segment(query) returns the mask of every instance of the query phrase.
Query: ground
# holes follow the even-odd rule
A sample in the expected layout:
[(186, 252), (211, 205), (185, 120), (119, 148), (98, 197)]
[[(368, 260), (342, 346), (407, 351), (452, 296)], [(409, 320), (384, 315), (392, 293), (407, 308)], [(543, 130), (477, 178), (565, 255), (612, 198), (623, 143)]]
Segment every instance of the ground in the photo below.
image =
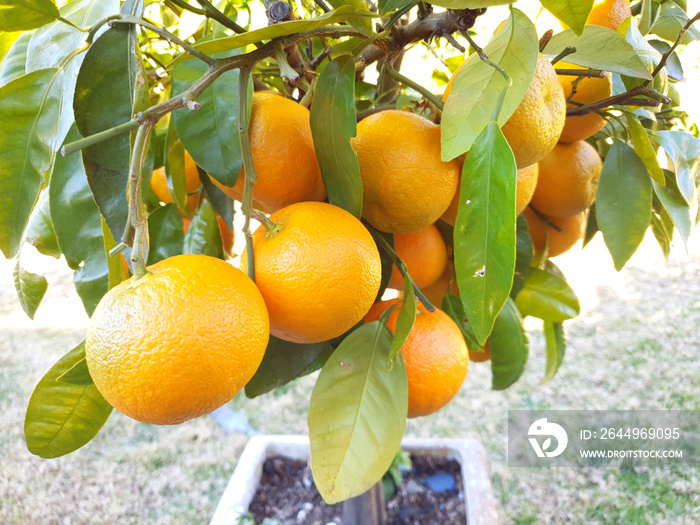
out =
[[(510, 469), (506, 462), (507, 409), (531, 408), (578, 409), (700, 409), (700, 243), (696, 237), (687, 255), (679, 243), (666, 263), (650, 236), (625, 270), (616, 274), (598, 236), (586, 249), (556, 259), (582, 300), (582, 316), (566, 324), (569, 345), (562, 369), (551, 383), (539, 385), (544, 369), (544, 343), (538, 323), (531, 323), (531, 357), (522, 380), (506, 392), (491, 392), (489, 365), (472, 363), (462, 390), (449, 406), (433, 416), (409, 421), (407, 436), (476, 437), (484, 443), (489, 454), (491, 475), (503, 523), (622, 523), (687, 524), (700, 522), (700, 469), (683, 469), (628, 472), (598, 469)], [(71, 274), (64, 263), (25, 253), (27, 266), (40, 267), (50, 281), (48, 293), (33, 322), (21, 312), (12, 283), (12, 263), (0, 259), (0, 412), (0, 524), (154, 523), (207, 524), (248, 437), (225, 432), (208, 416), (172, 428), (139, 424), (115, 412), (95, 440), (82, 449), (61, 459), (43, 460), (27, 452), (21, 428), (30, 391), (55, 360), (82, 340), (87, 319), (73, 288)], [(310, 376), (253, 401), (239, 395), (230, 406), (246, 414), (254, 428), (267, 433), (307, 433), (306, 411), (315, 376)]]

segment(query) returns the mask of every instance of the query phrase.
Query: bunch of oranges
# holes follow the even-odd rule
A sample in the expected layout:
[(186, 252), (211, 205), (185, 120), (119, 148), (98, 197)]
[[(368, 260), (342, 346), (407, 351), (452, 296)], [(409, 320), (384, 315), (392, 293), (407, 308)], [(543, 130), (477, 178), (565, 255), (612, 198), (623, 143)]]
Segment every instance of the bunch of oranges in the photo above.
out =
[[(340, 337), (361, 322), (371, 322), (400, 300), (375, 302), (382, 282), (382, 267), (378, 247), (364, 223), (344, 209), (328, 204), (305, 107), (271, 91), (254, 93), (249, 136), (257, 178), (254, 190), (254, 206), (270, 216), (252, 236), (255, 283), (247, 275), (249, 260), (247, 252), (242, 253), (240, 270), (225, 261), (202, 255), (175, 256), (151, 266), (145, 276), (131, 278), (106, 293), (94, 314), (86, 341), (86, 359), (94, 383), (109, 403), (127, 415), (148, 423), (175, 424), (208, 412), (229, 401), (250, 380), (262, 360), (270, 335), (296, 343), (316, 343)], [(396, 253), (403, 260), (414, 283), (438, 306), (450, 287), (456, 293), (451, 252), (435, 222), (454, 223), (459, 204), (459, 187), (464, 157), (444, 162), (440, 153), (440, 127), (422, 115), (389, 109), (360, 120), (352, 144), (357, 154), (363, 187), (363, 219), (379, 231), (394, 234)], [(610, 79), (558, 75), (548, 60), (540, 53), (533, 81), (521, 104), (502, 129), (517, 162), (517, 213), (525, 212), (534, 246), (554, 257), (570, 248), (582, 236), (587, 211), (594, 199), (602, 164), (594, 148), (584, 141), (605, 125), (601, 116), (566, 117), (567, 104), (584, 104), (610, 95)], [(470, 355), (459, 327), (446, 313), (417, 304), (416, 321), (401, 349), (408, 380), (410, 417), (432, 414), (455, 397), (465, 379)], [(200, 184), (195, 162), (186, 154), (187, 193), (193, 196), (189, 208), (198, 206)], [(164, 170), (155, 171), (150, 184), (161, 203), (172, 202)], [(234, 187), (218, 186), (233, 199), (241, 199), (246, 175), (243, 169)], [(403, 290), (403, 276), (395, 270), (388, 287)], [(385, 321), (395, 331), (399, 307)], [(488, 350), (474, 354), (473, 360), (482, 361), (491, 357)], [(222, 223), (222, 236), (232, 241), (232, 235)]]

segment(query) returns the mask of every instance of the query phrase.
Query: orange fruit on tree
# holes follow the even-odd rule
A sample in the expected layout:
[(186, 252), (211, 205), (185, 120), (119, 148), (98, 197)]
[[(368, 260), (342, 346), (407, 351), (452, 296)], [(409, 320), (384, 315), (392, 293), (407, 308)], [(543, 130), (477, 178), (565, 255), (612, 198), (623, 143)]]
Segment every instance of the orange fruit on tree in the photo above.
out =
[[(567, 116), (564, 128), (558, 142), (571, 143), (589, 138), (602, 129), (607, 121), (601, 116), (595, 112), (581, 116)], [(589, 104), (609, 97), (612, 92), (612, 82), (610, 73), (605, 72), (605, 78), (583, 77), (576, 85), (576, 90), (571, 100), (580, 104)], [(564, 95), (568, 101), (578, 77), (571, 75), (559, 75), (559, 81), (564, 91)], [(586, 69), (580, 66), (559, 61), (556, 68), (565, 69)], [(576, 107), (572, 105), (568, 107)]]
[[(405, 234), (398, 234), (394, 236), (396, 253), (403, 260), (414, 283), (419, 288), (430, 286), (443, 274), (447, 264), (447, 247), (436, 225), (431, 225), (427, 228), (417, 232)], [(394, 266), (388, 287), (403, 290), (404, 280), (398, 269)]]
[[(253, 195), (253, 207), (267, 213), (271, 213), (296, 202), (325, 200), (327, 195), (315, 151), (310, 125), (310, 114), (307, 108), (273, 91), (254, 92), (249, 129), (249, 135), (254, 167), (257, 177)], [(212, 179), (219, 188), (230, 197), (240, 201), (243, 196), (245, 181), (245, 171), (243, 167), (234, 187), (228, 187)]]
[[(217, 220), (222, 239), (224, 252), (230, 256), (233, 256), (233, 247), (235, 240), (235, 234), (229, 227), (223, 217), (217, 215)], [(184, 233), (186, 234), (191, 224), (192, 219), (188, 217), (183, 217), (183, 225)]]
[(477, 362), (485, 362), (491, 360), (491, 353), (489, 341), (486, 341), (482, 352), (470, 351), (469, 356), (470, 361)]
[[(185, 150), (184, 159), (184, 163), (186, 186), (186, 191), (188, 195), (189, 208), (196, 209), (199, 197), (197, 191), (201, 184), (196, 164), (189, 153)], [(151, 178), (150, 185), (153, 191), (159, 200), (165, 204), (172, 203), (173, 199), (168, 186), (166, 171), (164, 166), (153, 171)]]
[[(429, 313), (420, 302), (414, 325), (400, 351), (405, 365), (408, 382), (408, 417), (412, 418), (431, 414), (437, 411), (451, 401), (460, 389), (468, 371), (469, 354), (462, 333), (452, 319), (440, 309)], [(387, 326), (393, 333), (396, 328), (396, 323), (401, 306), (400, 299), (376, 302), (365, 317), (365, 323), (377, 320), (385, 310), (394, 304), (398, 304), (387, 319)]]
[(85, 348), (88, 370), (98, 390), (111, 405), (129, 417), (146, 423), (161, 424), (176, 424), (212, 411), (232, 399), (255, 373), (263, 357), (269, 337), (269, 320), (264, 300), (253, 282), (239, 270), (224, 261), (203, 255), (180, 255), (158, 262), (148, 268), (149, 273), (140, 278), (132, 277), (113, 288), (102, 298), (93, 315), (86, 336)]
[(441, 157), (439, 127), (423, 117), (412, 113), (394, 110), (388, 110), (371, 115), (358, 123), (356, 136), (353, 140), (353, 147), (357, 153), (363, 185), (363, 217), (379, 230), (391, 233), (410, 233), (422, 230), (434, 223), (447, 209), (456, 191), (459, 175), (458, 161), (442, 162)]
[(587, 211), (583, 211), (573, 216), (564, 218), (543, 216), (540, 218), (529, 206), (524, 212), (533, 246), (535, 252), (541, 252), (548, 246), (547, 257), (555, 257), (564, 253), (573, 247), (584, 235), (587, 219)]
[[(326, 203), (304, 202), (288, 206), (271, 215), (270, 220), (277, 226), (270, 232), (262, 225), (253, 233), (255, 280), (266, 302), (270, 316), (271, 333), (279, 338), (298, 343), (311, 343), (325, 341), (341, 335), (360, 321), (370, 308), (379, 290), (381, 278), (381, 262), (377, 247), (370, 233), (358, 219), (343, 209)], [(241, 270), (247, 271), (247, 250), (241, 256)]]
[(607, 27), (615, 31), (617, 31), (624, 20), (632, 15), (628, 0), (596, 0), (596, 1), (588, 17), (586, 25), (598, 25)]
[(546, 216), (557, 217), (567, 217), (575, 215), (590, 207), (594, 202), (602, 169), (602, 161), (594, 147), (584, 141), (578, 141), (570, 144), (561, 143), (556, 145), (550, 154), (539, 163), (539, 176), (536, 188), (530, 203), (535, 209)]
[(430, 302), (432, 304), (436, 307), (441, 307), (444, 298), (450, 286), (451, 275), (454, 275), (454, 270), (452, 262), (448, 261), (444, 271), (440, 277), (432, 284), (426, 287), (420, 288), (421, 291)]

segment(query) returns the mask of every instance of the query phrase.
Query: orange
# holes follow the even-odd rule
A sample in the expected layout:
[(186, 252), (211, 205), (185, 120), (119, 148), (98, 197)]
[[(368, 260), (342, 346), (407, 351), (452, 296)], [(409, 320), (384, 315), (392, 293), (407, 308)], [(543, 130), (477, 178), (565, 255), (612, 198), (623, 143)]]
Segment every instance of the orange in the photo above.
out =
[(569, 144), (559, 143), (548, 156), (539, 163), (539, 176), (537, 185), (530, 204), (542, 214), (553, 217), (567, 217), (575, 215), (591, 206), (594, 202), (602, 169), (602, 161), (596, 150), (584, 140)]
[[(265, 299), (270, 316), (271, 333), (279, 338), (298, 343), (313, 343), (328, 340), (343, 334), (361, 320), (371, 306), (379, 290), (381, 278), (381, 265), (379, 253), (373, 238), (363, 224), (349, 212), (330, 204), (313, 202), (292, 204), (276, 212), (269, 218), (278, 228), (269, 234), (263, 225), (254, 232), (253, 239), (256, 283)], [(241, 269), (247, 272), (247, 251), (241, 255)]]
[[(413, 233), (395, 235), (395, 251), (405, 264), (411, 277), (418, 288), (430, 286), (443, 274), (447, 264), (447, 247), (436, 225), (431, 225), (426, 229)], [(404, 280), (398, 269), (394, 266), (392, 275), (388, 287), (403, 290)]]
[(457, 161), (443, 162), (440, 156), (440, 128), (432, 122), (416, 114), (393, 110), (388, 110), (371, 115), (358, 123), (356, 137), (353, 141), (353, 147), (357, 153), (363, 185), (363, 217), (379, 230), (392, 233), (410, 233), (422, 230), (434, 223), (446, 210), (455, 194), (459, 176), (459, 166)]
[(263, 298), (253, 282), (239, 270), (224, 261), (203, 255), (178, 255), (149, 266), (149, 273), (139, 279), (132, 277), (113, 288), (102, 298), (93, 315), (87, 333), (85, 346), (87, 365), (95, 385), (108, 402), (125, 415), (142, 422), (157, 424), (176, 424), (212, 411), (232, 399), (255, 373), (263, 357), (269, 337), (269, 319)]
[[(564, 128), (558, 142), (571, 143), (591, 137), (603, 128), (606, 122), (604, 118), (596, 113), (580, 116), (567, 116)], [(605, 78), (584, 77), (577, 83), (575, 95), (570, 99), (584, 105), (609, 97), (612, 92), (612, 82), (610, 73), (605, 73)], [(572, 93), (572, 88), (578, 76), (560, 75), (558, 77), (567, 101)], [(586, 69), (580, 66), (559, 61), (556, 66), (562, 69)]]
[(491, 360), (491, 353), (489, 341), (486, 341), (482, 352), (470, 351), (469, 356), (470, 361), (477, 362), (485, 362)]
[[(539, 170), (537, 162), (529, 166), (517, 170), (516, 197), (516, 215), (519, 215), (529, 203), (535, 190), (537, 183)], [(461, 184), (460, 184), (453, 200), (448, 209), (443, 215), (441, 219), (453, 226), (455, 225), (459, 202), (459, 193), (461, 189)]]
[[(184, 161), (186, 188), (190, 208), (196, 209), (199, 197), (197, 191), (201, 184), (198, 171), (196, 164), (189, 153), (185, 150)], [(168, 187), (167, 176), (164, 166), (153, 171), (150, 183), (152, 190), (160, 201), (166, 204), (173, 202), (173, 198)]]
[(566, 105), (564, 94), (554, 69), (545, 56), (540, 53), (538, 57), (536, 69), (527, 92), (516, 110), (502, 128), (503, 133), (513, 151), (518, 168), (523, 168), (535, 163), (545, 157), (557, 143), (565, 123)]
[(545, 223), (531, 208), (527, 208), (524, 212), (528, 225), (528, 229), (533, 245), (535, 252), (541, 252), (547, 244), (547, 236), (549, 240), (547, 257), (555, 257), (571, 249), (582, 237), (585, 231), (587, 216), (587, 212), (583, 211), (573, 216), (564, 218), (557, 218), (544, 216), (544, 218), (549, 224)]
[[(293, 203), (305, 201), (322, 201), (326, 199), (326, 192), (315, 151), (310, 125), (310, 114), (307, 108), (272, 91), (254, 92), (249, 130), (253, 162), (257, 178), (253, 194), (253, 207), (267, 213), (272, 213)], [(246, 171), (242, 168), (236, 183), (233, 187), (227, 187), (214, 180), (216, 185), (231, 198), (241, 201), (243, 195)]]
[(444, 271), (440, 277), (432, 284), (426, 287), (420, 288), (421, 291), (430, 302), (434, 306), (439, 308), (441, 306), (450, 285), (451, 272), (454, 275), (454, 268), (452, 267), (452, 263), (448, 262)]
[(632, 15), (628, 0), (597, 0), (589, 15), (586, 23), (589, 25), (598, 25), (607, 27), (615, 31), (617, 31), (624, 20)]
[[(418, 304), (418, 311), (412, 330), (401, 348), (401, 352), (405, 366), (408, 382), (408, 418), (423, 416), (436, 412), (454, 398), (465, 379), (468, 369), (469, 355), (466, 344), (459, 328), (449, 316), (439, 309), (434, 312), (428, 312), (422, 304)], [(364, 318), (366, 323), (379, 319), (380, 315), (389, 307), (400, 302), (400, 298), (376, 303)], [(394, 333), (401, 304), (393, 310), (387, 321), (387, 327)]]
[[(233, 247), (235, 239), (235, 234), (229, 227), (226, 222), (222, 217), (217, 215), (217, 220), (222, 238), (224, 252), (232, 257), (233, 253)], [(186, 234), (192, 221), (192, 219), (188, 217), (183, 217), (183, 221), (184, 233)]]

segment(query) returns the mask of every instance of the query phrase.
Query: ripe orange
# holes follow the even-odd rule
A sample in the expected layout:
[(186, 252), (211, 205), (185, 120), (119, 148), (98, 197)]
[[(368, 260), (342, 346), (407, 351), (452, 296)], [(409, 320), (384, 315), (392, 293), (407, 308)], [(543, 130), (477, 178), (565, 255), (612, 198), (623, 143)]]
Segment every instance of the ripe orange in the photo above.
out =
[[(415, 284), (419, 288), (430, 286), (443, 274), (447, 264), (447, 247), (436, 225), (431, 225), (426, 229), (413, 233), (395, 235), (395, 249), (397, 254), (406, 265), (409, 273)], [(404, 280), (397, 268), (395, 266), (388, 287), (403, 290)]]
[(524, 212), (525, 218), (527, 219), (528, 229), (533, 245), (535, 252), (541, 252), (547, 244), (547, 237), (549, 238), (548, 253), (548, 257), (555, 257), (567, 251), (573, 247), (583, 235), (586, 227), (587, 211), (583, 211), (571, 217), (559, 218), (545, 216), (545, 220), (556, 226), (559, 230), (544, 222), (537, 215), (529, 206)]
[(176, 424), (212, 411), (233, 398), (255, 373), (263, 357), (269, 337), (269, 319), (262, 296), (252, 281), (239, 270), (221, 260), (203, 255), (180, 255), (163, 260), (149, 267), (149, 273), (139, 279), (132, 277), (113, 288), (102, 298), (93, 315), (87, 333), (85, 347), (87, 364), (92, 378), (99, 391), (112, 406), (129, 417), (146, 423), (161, 424)]
[(447, 209), (455, 193), (459, 176), (459, 167), (457, 161), (443, 162), (440, 156), (440, 128), (432, 122), (416, 114), (401, 111), (389, 110), (374, 114), (359, 122), (353, 145), (358, 157), (364, 192), (363, 217), (379, 230), (392, 233), (409, 233), (423, 230), (435, 222)]
[[(222, 238), (224, 252), (232, 257), (233, 253), (233, 247), (235, 239), (235, 234), (229, 227), (226, 222), (222, 217), (217, 215), (217, 220)], [(192, 219), (188, 217), (183, 217), (183, 225), (184, 233), (186, 234), (191, 224)]]
[[(602, 129), (605, 124), (605, 119), (597, 113), (592, 113), (582, 116), (567, 116), (564, 128), (558, 142), (570, 143), (587, 139)], [(604, 78), (596, 78), (586, 77), (578, 82), (575, 95), (570, 99), (584, 105), (609, 97), (612, 92), (612, 82), (610, 73), (606, 73)], [(559, 75), (559, 81), (564, 91), (564, 95), (568, 100), (574, 84), (578, 77), (566, 75)], [(563, 62), (558, 62), (557, 67), (563, 69), (586, 69), (580, 66)]]
[(491, 360), (491, 353), (489, 341), (486, 341), (482, 352), (470, 351), (469, 356), (470, 361), (477, 362), (485, 362)]
[(617, 31), (624, 20), (632, 15), (628, 0), (597, 0), (590, 13), (586, 23), (589, 25), (598, 25), (607, 27), (615, 31)]
[[(363, 224), (351, 214), (341, 208), (326, 203), (306, 202), (285, 207), (269, 217), (280, 229), (271, 234), (262, 226), (255, 231), (253, 238), (256, 283), (265, 299), (270, 316), (271, 333), (279, 338), (298, 343), (311, 343), (325, 341), (341, 335), (361, 320), (371, 306), (379, 290), (381, 278), (381, 264), (378, 250), (372, 237)], [(244, 249), (241, 259), (241, 269), (247, 272), (247, 253)]]
[[(201, 184), (196, 164), (189, 153), (185, 150), (184, 161), (187, 194), (189, 195), (188, 200), (191, 209), (195, 209), (197, 206), (199, 195), (196, 193)], [(153, 191), (159, 200), (165, 204), (172, 203), (173, 199), (168, 187), (167, 178), (164, 166), (153, 171), (151, 178), (150, 185)]]
[(450, 286), (450, 282), (451, 274), (454, 275), (454, 269), (452, 263), (448, 262), (444, 271), (440, 277), (432, 284), (426, 287), (420, 288), (421, 291), (430, 302), (430, 303), (439, 308), (442, 304), (444, 298)]
[[(408, 417), (417, 417), (432, 414), (447, 404), (457, 394), (467, 374), (469, 358), (467, 347), (460, 330), (451, 318), (440, 309), (430, 313), (419, 303), (415, 322), (411, 332), (401, 348), (401, 352), (407, 373), (409, 402), (408, 407)], [(398, 303), (401, 299), (388, 300), (375, 303), (365, 317), (365, 323), (377, 320), (384, 311), (391, 306)], [(393, 333), (396, 328), (396, 323), (401, 305), (398, 305), (387, 319), (387, 326)]]
[[(516, 199), (516, 215), (519, 215), (529, 203), (535, 190), (537, 184), (539, 171), (538, 162), (529, 166), (517, 170)], [(460, 183), (454, 198), (446, 212), (442, 215), (441, 219), (453, 226), (455, 225), (459, 202), (459, 195), (461, 188)]]
[[(315, 151), (310, 126), (310, 114), (307, 108), (272, 91), (263, 91), (254, 93), (249, 130), (249, 134), (254, 166), (257, 178), (253, 194), (253, 206), (266, 213), (272, 213), (293, 203), (305, 201), (324, 201), (327, 195)], [(237, 181), (233, 187), (227, 187), (214, 180), (216, 185), (233, 199), (242, 200), (245, 182), (245, 172), (242, 168)]]
[(596, 150), (591, 145), (584, 141), (580, 141), (570, 144), (558, 143), (550, 154), (539, 163), (539, 176), (537, 185), (530, 204), (542, 214), (553, 217), (567, 217), (575, 215), (588, 208), (594, 202), (602, 169), (602, 162)]

